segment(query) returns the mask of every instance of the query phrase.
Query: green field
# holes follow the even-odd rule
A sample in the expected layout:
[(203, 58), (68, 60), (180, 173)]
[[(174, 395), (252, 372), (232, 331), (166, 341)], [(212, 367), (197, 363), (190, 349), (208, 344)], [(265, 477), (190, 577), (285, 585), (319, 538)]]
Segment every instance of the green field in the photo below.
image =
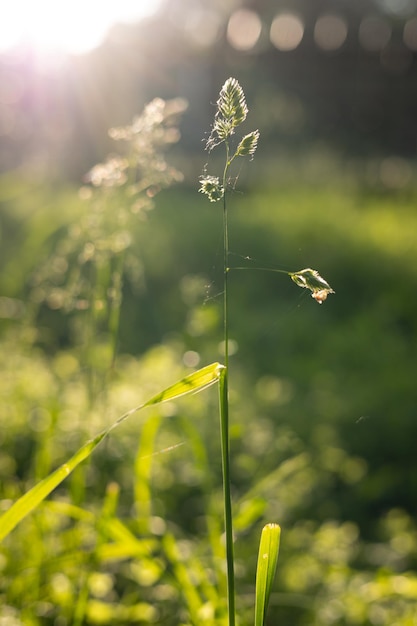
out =
[[(412, 626), (416, 625), (417, 573), (416, 355), (417, 351), (417, 192), (412, 186), (395, 191), (338, 181), (328, 186), (314, 181), (233, 191), (229, 196), (231, 266), (248, 268), (230, 272), (230, 378), (231, 450), (239, 626), (253, 624), (254, 576), (260, 531), (266, 521), (278, 522), (282, 528), (281, 550), (269, 613), (269, 626)], [(145, 207), (126, 217), (123, 192), (95, 202), (87, 193), (60, 185), (40, 185), (10, 174), (2, 178), (0, 190), (0, 507), (4, 513), (22, 494), (74, 454), (79, 447), (123, 414), (197, 368), (222, 359), (222, 227), (220, 210), (184, 184), (158, 194), (153, 211)], [(169, 626), (226, 624), (220, 447), (216, 390), (212, 388), (134, 415), (120, 426), (57, 489), (10, 533), (0, 548), (0, 625), (160, 624)], [(320, 306), (285, 275), (260, 268), (296, 271), (315, 267), (336, 291)]]

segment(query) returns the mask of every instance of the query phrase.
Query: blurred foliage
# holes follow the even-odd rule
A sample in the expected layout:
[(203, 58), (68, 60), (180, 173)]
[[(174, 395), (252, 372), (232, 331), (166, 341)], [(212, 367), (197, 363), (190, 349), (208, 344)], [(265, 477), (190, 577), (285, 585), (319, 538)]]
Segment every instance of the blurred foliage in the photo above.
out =
[[(230, 182), (230, 244), (234, 265), (248, 270), (230, 272), (231, 437), (240, 626), (253, 623), (255, 572), (259, 534), (266, 520), (282, 526), (281, 552), (267, 623), (291, 626), (415, 626), (417, 598), (417, 493), (415, 356), (417, 351), (415, 129), (417, 51), (404, 40), (406, 24), (414, 30), (415, 1), (359, 0), (338, 3), (337, 14), (347, 28), (346, 40), (338, 50), (321, 50), (314, 38), (318, 18), (335, 11), (334, 1), (297, 0), (288, 4), (305, 26), (299, 48), (276, 50), (268, 36), (278, 9), (274, 1), (167, 0), (160, 14), (140, 25), (114, 26), (103, 46), (88, 55), (45, 68), (30, 50), (0, 58), (0, 391), (0, 512), (72, 454), (86, 440), (127, 411), (196, 367), (221, 358), (222, 216), (197, 193), (197, 179), (204, 166), (201, 139), (213, 116), (213, 96), (228, 75), (236, 75), (245, 87), (253, 122), (262, 135), (256, 159)], [(11, 534), (0, 548), (0, 626), (140, 624), (225, 626), (225, 588), (217, 398), (214, 389), (126, 422), (32, 515)], [(321, 306), (283, 274), (255, 271), (256, 266), (291, 271), (314, 266), (337, 292)], [(229, 29), (232, 17), (244, 4), (259, 17), (262, 33), (253, 49), (240, 50), (232, 46)], [(178, 113), (184, 110), (183, 96), (191, 102), (181, 126), (183, 140), (174, 154), (187, 184), (155, 195), (180, 176), (164, 161), (164, 149), (178, 139)], [(364, 22), (389, 31), (389, 41), (379, 50), (364, 46)], [(156, 99), (145, 116), (124, 127), (139, 107), (156, 96), (174, 99), (174, 118)], [(135, 128), (148, 133), (147, 144), (128, 152)], [(78, 181), (110, 149), (111, 155), (74, 189), (69, 181)]]
[[(326, 188), (307, 181), (302, 186), (260, 187), (230, 196), (231, 258), (249, 271), (231, 272), (231, 428), (239, 607), (242, 624), (251, 624), (258, 538), (265, 519), (279, 522), (283, 530), (277, 580), (272, 594), (269, 623), (409, 626), (414, 620), (417, 595), (417, 530), (414, 519), (417, 478), (415, 357), (416, 347), (415, 188), (388, 194), (340, 181)], [(83, 267), (83, 257), (71, 245), (71, 233), (97, 211), (90, 195), (61, 187), (48, 188), (11, 176), (3, 178), (1, 204), (1, 372), (0, 381), (1, 505), (3, 510), (32, 484), (70, 456), (80, 444), (123, 413), (199, 364), (221, 359), (221, 214), (185, 187), (160, 193), (155, 211), (142, 211), (129, 221), (130, 253), (140, 271), (124, 266), (117, 354), (113, 360), (111, 335), (100, 320), (86, 349), (85, 339), (86, 310), (57, 307), (51, 295), (56, 288), (67, 290), (66, 277)], [(5, 624), (31, 624), (224, 623), (224, 579), (221, 534), (221, 476), (216, 393), (208, 391), (127, 423), (56, 491), (52, 499), (21, 524), (5, 542), (0, 555), (0, 615)], [(284, 275), (251, 270), (258, 266), (292, 270), (310, 266), (320, 269), (337, 293), (320, 306)], [(117, 207), (125, 202), (124, 191), (115, 188), (110, 206)], [(44, 269), (49, 271), (42, 300), (37, 296)], [(101, 273), (96, 287), (106, 294), (108, 274)]]

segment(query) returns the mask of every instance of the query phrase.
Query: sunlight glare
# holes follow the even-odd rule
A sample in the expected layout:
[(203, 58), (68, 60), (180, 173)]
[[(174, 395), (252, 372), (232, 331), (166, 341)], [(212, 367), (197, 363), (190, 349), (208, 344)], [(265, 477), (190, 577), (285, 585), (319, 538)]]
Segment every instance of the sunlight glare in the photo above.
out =
[(0, 4), (0, 53), (20, 45), (29, 46), (44, 53), (62, 52), (72, 54), (81, 54), (95, 48), (102, 42), (111, 26), (116, 23), (136, 22), (155, 13), (159, 8), (162, 0), (119, 0), (110, 3), (103, 0), (41, 0), (16, 0)]

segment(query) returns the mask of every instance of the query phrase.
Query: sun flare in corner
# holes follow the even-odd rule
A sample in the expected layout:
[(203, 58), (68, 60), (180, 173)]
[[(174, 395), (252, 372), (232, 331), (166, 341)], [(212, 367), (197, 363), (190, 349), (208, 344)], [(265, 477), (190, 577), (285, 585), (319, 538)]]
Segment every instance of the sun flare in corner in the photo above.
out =
[(13, 0), (14, 1), (0, 3), (0, 53), (22, 46), (29, 47), (42, 54), (83, 54), (97, 47), (104, 39), (111, 26), (116, 23), (130, 23), (137, 22), (156, 13), (162, 4), (162, 0), (117, 0), (113, 2), (106, 0)]

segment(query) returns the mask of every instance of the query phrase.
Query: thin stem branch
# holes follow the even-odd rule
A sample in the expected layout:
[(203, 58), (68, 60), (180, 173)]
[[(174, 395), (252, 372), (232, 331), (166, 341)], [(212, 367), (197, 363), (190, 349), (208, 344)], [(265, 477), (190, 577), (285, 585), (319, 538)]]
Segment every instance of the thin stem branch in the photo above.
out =
[(238, 266), (236, 267), (231, 267), (230, 266), (229, 271), (240, 270), (246, 270), (253, 271), (253, 270), (274, 272), (286, 274), (286, 275), (290, 276), (294, 273), (284, 270), (277, 269), (271, 268), (260, 267), (242, 266)]
[(230, 164), (229, 151), (229, 145), (225, 141), (226, 151), (226, 162), (223, 175), (223, 222), (224, 244), (224, 258), (223, 277), (224, 285), (223, 308), (224, 351), (225, 367), (222, 373), (219, 387), (220, 397), (220, 416), (223, 482), (225, 526), (227, 573), (228, 608), (229, 626), (235, 626), (235, 591), (234, 568), (233, 528), (231, 494), (230, 461), (228, 384), (229, 362), (228, 331), (228, 288), (229, 254), (228, 223), (226, 195), (226, 187), (227, 175)]

